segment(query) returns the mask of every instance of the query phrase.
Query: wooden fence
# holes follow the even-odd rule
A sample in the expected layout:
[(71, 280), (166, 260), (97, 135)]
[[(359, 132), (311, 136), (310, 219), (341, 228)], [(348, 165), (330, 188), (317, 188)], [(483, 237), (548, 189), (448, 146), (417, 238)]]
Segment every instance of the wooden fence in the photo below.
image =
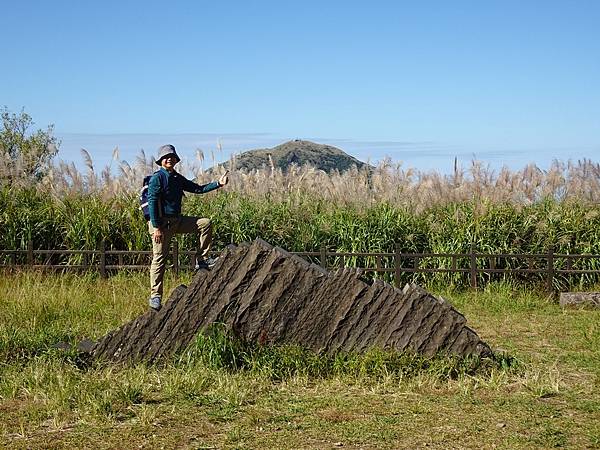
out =
[[(402, 253), (400, 245), (396, 245), (395, 252), (333, 252), (323, 247), (317, 252), (290, 252), (328, 268), (348, 266), (359, 268), (365, 272), (387, 274), (388, 279), (393, 278), (395, 285), (400, 287), (407, 275), (445, 273), (468, 278), (468, 284), (475, 289), (486, 278), (491, 279), (493, 275), (503, 275), (516, 276), (526, 279), (534, 277), (539, 281), (544, 281), (548, 290), (553, 291), (556, 277), (575, 276), (587, 276), (591, 282), (598, 282), (600, 278), (600, 255), (578, 254), (555, 254), (552, 249), (540, 254), (490, 254), (476, 252), (473, 245), (467, 254), (439, 253)], [(33, 243), (29, 241), (27, 249), (0, 250), (0, 268), (30, 268), (54, 270), (71, 270), (98, 271), (102, 277), (107, 277), (110, 272), (123, 269), (138, 270), (148, 268), (151, 260), (151, 251), (129, 251), (106, 249), (103, 241), (97, 250), (56, 250), (34, 249)], [(177, 273), (181, 270), (193, 270), (195, 251), (180, 251), (177, 240), (173, 242), (170, 254), (171, 268)]]

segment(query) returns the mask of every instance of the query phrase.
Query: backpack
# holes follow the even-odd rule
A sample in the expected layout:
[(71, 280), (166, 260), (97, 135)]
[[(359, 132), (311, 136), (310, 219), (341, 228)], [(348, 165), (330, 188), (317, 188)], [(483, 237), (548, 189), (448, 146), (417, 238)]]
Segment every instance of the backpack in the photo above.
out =
[(159, 173), (159, 180), (161, 187), (162, 194), (166, 191), (168, 181), (167, 176), (163, 171), (159, 170), (150, 175), (145, 176), (143, 180), (143, 185), (140, 191), (139, 200), (140, 205), (139, 208), (142, 212), (146, 221), (150, 220), (149, 208), (148, 203), (148, 186), (149, 182), (153, 175)]

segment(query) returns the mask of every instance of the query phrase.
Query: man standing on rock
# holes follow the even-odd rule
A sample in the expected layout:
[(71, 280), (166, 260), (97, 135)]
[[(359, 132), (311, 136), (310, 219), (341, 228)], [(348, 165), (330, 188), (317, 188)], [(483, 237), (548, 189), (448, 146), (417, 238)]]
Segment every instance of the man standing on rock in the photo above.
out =
[(166, 259), (169, 251), (170, 242), (173, 235), (180, 233), (199, 233), (199, 242), (196, 258), (196, 269), (204, 268), (209, 270), (216, 261), (208, 256), (212, 238), (212, 225), (210, 219), (180, 215), (183, 192), (202, 194), (220, 188), (228, 183), (228, 177), (227, 172), (221, 176), (219, 180), (203, 185), (199, 185), (187, 179), (175, 171), (174, 167), (180, 160), (173, 145), (163, 145), (159, 150), (159, 155), (155, 163), (162, 168), (151, 177), (148, 186), (149, 232), (152, 237), (153, 255), (150, 271), (151, 293), (149, 303), (151, 308), (158, 311), (161, 307), (161, 302)]

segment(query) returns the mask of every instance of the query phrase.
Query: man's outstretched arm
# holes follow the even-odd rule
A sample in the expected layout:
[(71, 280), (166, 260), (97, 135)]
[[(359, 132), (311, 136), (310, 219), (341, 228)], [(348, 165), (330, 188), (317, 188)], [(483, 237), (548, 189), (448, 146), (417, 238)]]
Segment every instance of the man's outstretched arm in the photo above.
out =
[(187, 192), (202, 194), (206, 193), (219, 188), (227, 184), (228, 184), (228, 171), (226, 171), (220, 178), (218, 181), (214, 181), (208, 184), (200, 185), (184, 178), (183, 190)]

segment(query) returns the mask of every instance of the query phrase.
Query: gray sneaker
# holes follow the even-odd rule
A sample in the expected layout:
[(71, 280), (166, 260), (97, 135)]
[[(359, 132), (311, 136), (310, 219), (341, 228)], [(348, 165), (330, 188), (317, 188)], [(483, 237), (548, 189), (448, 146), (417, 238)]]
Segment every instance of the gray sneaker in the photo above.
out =
[(204, 259), (198, 260), (195, 266), (195, 270), (206, 269), (208, 270), (212, 268), (216, 263), (219, 257), (215, 258), (213, 258), (209, 257)]
[(158, 311), (161, 309), (161, 297), (159, 296), (154, 296), (149, 299), (149, 305), (153, 310)]

